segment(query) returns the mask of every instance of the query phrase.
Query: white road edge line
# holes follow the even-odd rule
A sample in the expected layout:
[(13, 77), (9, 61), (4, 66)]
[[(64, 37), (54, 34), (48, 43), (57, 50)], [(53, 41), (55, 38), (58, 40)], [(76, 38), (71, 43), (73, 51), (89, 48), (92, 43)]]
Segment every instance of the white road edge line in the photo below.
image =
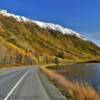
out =
[(30, 71), (28, 70), (19, 80), (11, 90), (4, 99), (4, 100), (8, 100), (8, 99), (11, 95), (13, 92), (18, 86), (25, 77)]

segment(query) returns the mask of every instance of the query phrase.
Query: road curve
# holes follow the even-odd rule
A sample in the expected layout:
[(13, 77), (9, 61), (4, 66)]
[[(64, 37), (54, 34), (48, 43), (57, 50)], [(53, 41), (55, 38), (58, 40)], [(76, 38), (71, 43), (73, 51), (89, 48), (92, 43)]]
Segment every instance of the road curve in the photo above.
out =
[(63, 96), (61, 94), (54, 86), (43, 74), (39, 72), (38, 67), (39, 66), (32, 66), (34, 67), (30, 66), (32, 67), (22, 67), (5, 69), (1, 69), (0, 72), (0, 100), (65, 100), (67, 99)]

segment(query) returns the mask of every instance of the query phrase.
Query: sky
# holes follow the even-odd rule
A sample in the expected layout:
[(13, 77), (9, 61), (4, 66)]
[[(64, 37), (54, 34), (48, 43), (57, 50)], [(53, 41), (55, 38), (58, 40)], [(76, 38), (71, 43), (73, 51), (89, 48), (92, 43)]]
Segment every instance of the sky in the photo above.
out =
[(70, 28), (76, 31), (77, 32), (79, 32), (82, 36), (86, 37), (91, 40), (95, 42), (96, 44), (100, 45), (100, 0), (1, 0), (0, 3), (0, 9), (2, 9), (7, 10), (7, 11), (18, 15), (22, 15), (32, 19), (41, 21), (54, 23), (62, 25), (62, 26)]

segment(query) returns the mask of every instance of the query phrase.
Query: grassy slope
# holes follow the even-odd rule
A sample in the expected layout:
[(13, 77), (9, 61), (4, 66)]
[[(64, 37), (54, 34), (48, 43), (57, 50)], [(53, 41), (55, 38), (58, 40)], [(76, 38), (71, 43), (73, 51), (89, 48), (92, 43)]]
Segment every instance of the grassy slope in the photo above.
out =
[[(31, 60), (35, 63), (42, 63), (51, 62), (54, 60), (55, 56), (59, 57), (63, 62), (72, 61), (82, 61), (96, 58), (95, 59), (99, 58), (100, 54), (100, 48), (91, 42), (87, 42), (82, 40), (75, 36), (65, 35), (64, 35), (59, 32), (54, 31), (52, 30), (40, 28), (40, 27), (32, 23), (17, 22), (14, 18), (9, 17), (5, 17), (1, 15), (0, 16), (0, 39), (4, 41), (5, 41), (6, 45), (1, 42), (0, 43), (1, 46), (0, 47), (0, 55), (1, 63), (7, 63), (5, 62), (7, 59), (11, 60), (10, 57), (12, 57), (12, 53), (11, 55), (10, 51), (14, 52), (13, 56), (15, 57), (16, 59), (14, 59), (14, 63), (16, 63), (17, 56), (19, 54), (20, 54), (21, 59), (18, 63), (32, 62), (31, 61)], [(10, 48), (7, 54), (6, 52), (5, 55), (1, 56), (4, 51), (5, 50), (1, 50), (6, 48), (8, 51), (8, 46), (10, 45)], [(28, 59), (25, 60), (26, 56), (29, 56), (30, 59), (26, 60)], [(18, 53), (18, 51), (23, 51), (23, 54), (22, 52)], [(10, 44), (14, 45), (12, 47)], [(22, 59), (23, 57), (24, 55), (24, 59)], [(6, 59), (5, 61), (3, 60)], [(10, 56), (7, 56), (8, 55)]]

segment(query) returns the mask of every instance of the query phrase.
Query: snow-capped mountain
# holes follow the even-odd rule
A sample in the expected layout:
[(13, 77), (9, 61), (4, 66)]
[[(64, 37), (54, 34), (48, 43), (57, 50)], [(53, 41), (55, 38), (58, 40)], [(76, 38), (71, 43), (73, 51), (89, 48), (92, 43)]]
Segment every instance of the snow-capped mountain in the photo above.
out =
[[(81, 35), (80, 34), (75, 32), (72, 30), (67, 28), (63, 28), (62, 26), (50, 23), (46, 23), (29, 19), (25, 17), (12, 14), (4, 10), (1, 10), (0, 13), (0, 64), (33, 64), (50, 63), (54, 62), (56, 57), (59, 58), (60, 58), (61, 63), (76, 62), (80, 62), (97, 58), (97, 61), (99, 61), (98, 56), (100, 56), (100, 48), (91, 41), (90, 41), (85, 38), (81, 37)], [(49, 31), (48, 28), (52, 29), (52, 31)], [(60, 33), (56, 31), (60, 31), (62, 33)], [(41, 27), (37, 27), (36, 24), (39, 26)], [(69, 34), (67, 35), (62, 35), (64, 34)]]
[[(50, 23), (40, 22), (42, 21), (37, 21), (26, 18), (26, 17), (13, 14), (9, 13), (5, 10), (1, 10), (0, 13), (1, 14), (5, 16), (12, 17), (14, 18), (18, 21), (31, 22), (32, 22), (38, 25), (43, 28), (47, 28), (50, 29), (61, 32), (62, 34), (66, 34), (75, 35), (79, 37), (81, 37), (79, 33), (76, 32), (71, 29), (67, 28), (65, 28), (57, 24)], [(83, 37), (83, 39), (84, 39), (84, 38)], [(86, 38), (85, 39), (86, 41)]]
[(31, 21), (33, 22), (40, 26), (40, 27), (44, 28), (48, 28), (53, 30), (58, 31), (64, 34), (76, 35), (76, 36), (80, 37), (80, 34), (72, 30), (67, 28), (63, 28), (63, 27), (57, 24), (47, 23), (42, 22), (38, 21)]

